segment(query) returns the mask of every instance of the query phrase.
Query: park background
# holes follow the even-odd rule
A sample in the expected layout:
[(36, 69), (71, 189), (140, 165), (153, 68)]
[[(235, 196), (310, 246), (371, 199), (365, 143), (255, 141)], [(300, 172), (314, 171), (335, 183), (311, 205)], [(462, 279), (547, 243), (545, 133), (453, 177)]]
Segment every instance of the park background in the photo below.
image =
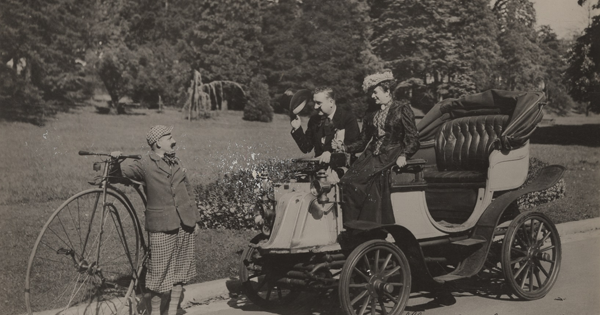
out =
[[(439, 100), (494, 88), (510, 90), (544, 90), (548, 98), (544, 123), (532, 136), (531, 156), (541, 162), (566, 166), (564, 198), (537, 207), (557, 223), (599, 217), (600, 195), (600, 121), (597, 103), (600, 84), (600, 20), (592, 2), (571, 0), (576, 7), (581, 3), (579, 28), (554, 31), (551, 25), (537, 23), (536, 8), (544, 1), (514, 0), (487, 1), (407, 0), (295, 0), (153, 1), (149, 0), (19, 1), (7, 0), (0, 3), (0, 146), (1, 171), (0, 190), (0, 247), (5, 254), (0, 259), (0, 314), (23, 314), (23, 285), (27, 259), (35, 238), (51, 212), (69, 196), (90, 186), (86, 182), (96, 175), (91, 168), (97, 158), (77, 156), (79, 150), (139, 154), (148, 151), (144, 133), (154, 124), (174, 125), (179, 155), (185, 164), (198, 194), (199, 210), (210, 208), (210, 226), (199, 235), (197, 282), (237, 275), (238, 253), (255, 233), (246, 218), (253, 182), (246, 176), (253, 170), (271, 170), (276, 177), (290, 165), (289, 158), (302, 156), (289, 135), (287, 108), (291, 92), (327, 84), (335, 89), (341, 106), (362, 117), (369, 104), (361, 88), (363, 76), (386, 67), (410, 87), (404, 91), (417, 115), (423, 114)], [(228, 214), (243, 212), (240, 221)], [(220, 223), (218, 216), (229, 218)]]

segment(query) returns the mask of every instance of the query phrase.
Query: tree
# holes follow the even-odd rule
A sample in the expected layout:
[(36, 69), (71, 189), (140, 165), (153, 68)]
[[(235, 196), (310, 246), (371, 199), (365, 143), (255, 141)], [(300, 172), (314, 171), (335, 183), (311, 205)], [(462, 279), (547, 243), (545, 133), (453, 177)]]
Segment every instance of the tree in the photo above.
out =
[(320, 86), (329, 86), (335, 90), (338, 103), (343, 107), (351, 107), (360, 117), (364, 113), (359, 109), (362, 94), (361, 87), (362, 78), (372, 70), (368, 58), (367, 25), (363, 8), (358, 1), (344, 0), (306, 0), (302, 1), (288, 0), (281, 0), (263, 8), (263, 23), (261, 39), (265, 51), (261, 61), (261, 68), (265, 75), (272, 94), (280, 94), (288, 89), (313, 88)]
[(131, 93), (134, 79), (137, 75), (138, 67), (134, 53), (122, 43), (112, 43), (103, 48), (94, 64), (97, 73), (104, 85), (111, 98), (109, 107), (115, 109), (117, 114), (125, 113), (120, 102), (122, 97)]
[(398, 79), (419, 82), (413, 89), (413, 106), (427, 110), (441, 98), (454, 97), (492, 87), (494, 83), (494, 73), (499, 61), (498, 53), (499, 49), (496, 43), (497, 27), (487, 1), (483, 0), (472, 1), (418, 0), (376, 0), (372, 3), (370, 16), (373, 20), (373, 33), (371, 40), (375, 53), (384, 60), (385, 66), (391, 68)]
[(540, 83), (542, 85), (547, 97), (547, 109), (555, 112), (560, 115), (565, 115), (576, 105), (567, 92), (567, 88), (563, 81), (563, 75), (567, 68), (567, 64), (564, 57), (568, 48), (566, 40), (560, 40), (551, 28), (546, 25), (542, 25), (538, 31), (538, 45), (543, 50), (544, 54), (541, 62), (545, 69), (545, 75)]
[(249, 99), (244, 108), (244, 112), (243, 119), (246, 120), (252, 121), (271, 122), (273, 118), (273, 109), (270, 104), (270, 99), (268, 85), (264, 83), (265, 76), (259, 76), (252, 79), (249, 89)]
[[(0, 97), (5, 100), (3, 107), (12, 106), (11, 111), (15, 116), (11, 118), (42, 123), (44, 114), (50, 114), (57, 105), (69, 105), (85, 96), (87, 84), (81, 65), (78, 61), (83, 61), (88, 43), (89, 28), (87, 22), (93, 14), (91, 0), (73, 1), (68, 0), (28, 1), (4, 0), (0, 4), (0, 55), (3, 66), (9, 64), (10, 68), (1, 70), (2, 80), (11, 83), (0, 88)], [(24, 103), (11, 98), (15, 95), (15, 91), (28, 91), (36, 95)], [(35, 106), (35, 112), (30, 111)]]
[[(498, 87), (508, 90), (522, 90), (539, 89), (538, 85), (544, 78), (546, 74), (545, 69), (541, 61), (544, 57), (544, 52), (537, 43), (537, 33), (535, 29), (535, 10), (532, 3), (528, 0), (498, 0), (495, 7), (502, 26), (502, 31), (499, 37), (498, 42), (501, 48), (503, 60), (498, 81)], [(504, 3), (501, 7), (498, 3)]]
[[(600, 16), (594, 16), (590, 24), (576, 41), (568, 54), (568, 67), (565, 76), (565, 80), (569, 88), (569, 93), (576, 101), (588, 103), (586, 110), (586, 115), (591, 111), (598, 113), (600, 110)], [(596, 9), (600, 8), (600, 0), (592, 7)], [(578, 2), (581, 6), (587, 1), (579, 0)]]

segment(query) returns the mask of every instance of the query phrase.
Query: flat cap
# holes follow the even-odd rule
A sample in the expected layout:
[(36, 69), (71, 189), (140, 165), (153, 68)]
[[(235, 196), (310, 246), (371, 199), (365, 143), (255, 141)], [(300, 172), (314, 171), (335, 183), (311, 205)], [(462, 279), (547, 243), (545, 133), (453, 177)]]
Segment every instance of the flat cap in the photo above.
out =
[(155, 125), (157, 126), (153, 126), (147, 134), (147, 139), (148, 145), (153, 146), (151, 145), (155, 143), (163, 136), (171, 134), (172, 130), (173, 130), (173, 126), (169, 126), (169, 127), (162, 125)]

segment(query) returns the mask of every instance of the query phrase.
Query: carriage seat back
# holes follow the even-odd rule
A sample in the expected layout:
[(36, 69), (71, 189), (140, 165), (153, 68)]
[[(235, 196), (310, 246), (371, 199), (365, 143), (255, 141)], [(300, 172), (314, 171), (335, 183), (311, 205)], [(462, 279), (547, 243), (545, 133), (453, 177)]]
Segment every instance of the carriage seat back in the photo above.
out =
[(489, 163), (489, 156), (494, 148), (494, 142), (502, 133), (509, 119), (509, 115), (483, 115), (458, 118), (447, 122), (442, 125), (435, 138), (435, 148), (437, 171), (433, 170), (425, 173), (425, 178), (428, 183), (478, 182), (485, 182)]

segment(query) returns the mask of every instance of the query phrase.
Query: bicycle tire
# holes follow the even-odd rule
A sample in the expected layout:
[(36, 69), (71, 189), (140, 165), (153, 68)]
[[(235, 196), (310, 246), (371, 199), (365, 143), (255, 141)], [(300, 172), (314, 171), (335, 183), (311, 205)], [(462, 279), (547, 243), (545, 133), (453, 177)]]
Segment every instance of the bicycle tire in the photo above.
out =
[(55, 210), (43, 227), (35, 243), (28, 261), (25, 285), (25, 300), (28, 313), (53, 310), (52, 314), (93, 314), (97, 315), (120, 314), (131, 306), (127, 298), (134, 291), (138, 273), (141, 267), (140, 253), (142, 246), (139, 223), (129, 201), (117, 192), (110, 189), (106, 191), (106, 203), (102, 200), (103, 188), (97, 188), (80, 192), (70, 198)]

